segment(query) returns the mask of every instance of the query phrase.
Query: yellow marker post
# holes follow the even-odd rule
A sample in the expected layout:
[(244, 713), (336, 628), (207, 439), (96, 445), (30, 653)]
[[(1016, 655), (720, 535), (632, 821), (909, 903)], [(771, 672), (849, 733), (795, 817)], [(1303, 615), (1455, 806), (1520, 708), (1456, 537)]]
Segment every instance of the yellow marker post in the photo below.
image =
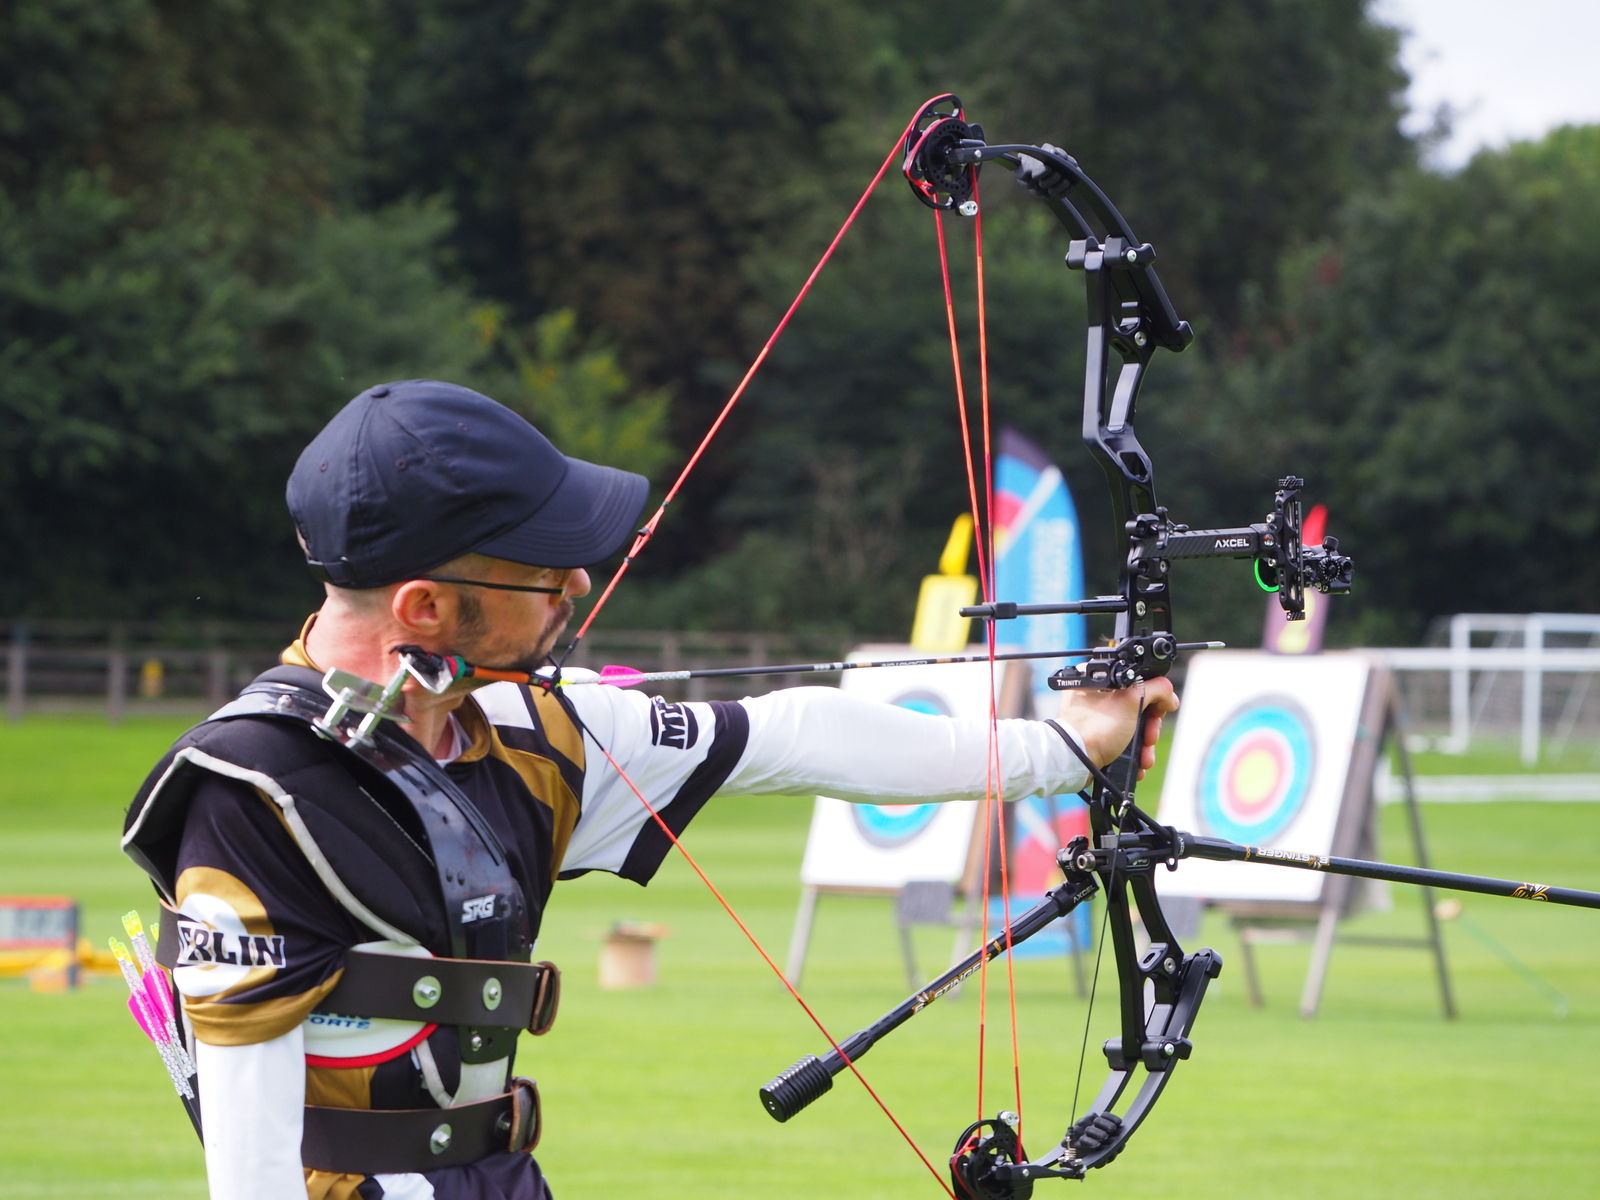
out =
[(973, 536), (973, 523), (969, 514), (962, 514), (954, 521), (949, 538), (939, 561), (940, 573), (923, 577), (911, 638), (912, 646), (923, 651), (946, 652), (961, 650), (969, 641), (971, 620), (958, 615), (958, 609), (975, 603), (978, 592), (978, 579), (965, 573)]

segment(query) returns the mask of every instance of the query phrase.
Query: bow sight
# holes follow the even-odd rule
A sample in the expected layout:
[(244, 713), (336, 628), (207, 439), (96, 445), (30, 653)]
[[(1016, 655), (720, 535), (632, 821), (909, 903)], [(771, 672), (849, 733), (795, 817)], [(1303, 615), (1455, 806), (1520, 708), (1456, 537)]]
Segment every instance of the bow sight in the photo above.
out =
[[(1115, 596), (1045, 605), (982, 604), (962, 609), (960, 615), (993, 621), (1044, 613), (1106, 613), (1116, 615), (1113, 646), (1083, 662), (1054, 673), (1049, 682), (1056, 689), (1122, 687), (1169, 672), (1175, 656), (1168, 575), (1173, 558), (1253, 558), (1258, 582), (1276, 593), (1289, 620), (1304, 619), (1304, 589), (1348, 593), (1354, 566), (1332, 537), (1316, 548), (1302, 545), (1301, 479), (1280, 479), (1272, 510), (1261, 523), (1236, 528), (1195, 530), (1173, 522), (1156, 500), (1151, 459), (1134, 434), (1138, 394), (1149, 362), (1158, 347), (1179, 353), (1194, 340), (1190, 324), (1179, 319), (1152, 265), (1157, 254), (1149, 243), (1140, 241), (1117, 209), (1071, 156), (1050, 145), (989, 145), (979, 125), (967, 123), (958, 97), (946, 95), (926, 105), (905, 140), (903, 170), (917, 198), (932, 207), (976, 214), (973, 192), (983, 163), (998, 163), (1015, 173), (1018, 182), (1041, 200), (1072, 235), (1065, 264), (1086, 276), (1088, 327), (1082, 436), (1106, 475), (1126, 549)], [(1113, 351), (1122, 363), (1113, 383), (1110, 366)]]

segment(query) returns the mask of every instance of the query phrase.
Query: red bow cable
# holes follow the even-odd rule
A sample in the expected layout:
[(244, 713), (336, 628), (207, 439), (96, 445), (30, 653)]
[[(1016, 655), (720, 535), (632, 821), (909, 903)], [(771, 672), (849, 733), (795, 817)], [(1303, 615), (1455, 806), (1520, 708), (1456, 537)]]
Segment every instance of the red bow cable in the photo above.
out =
[[(974, 457), (941, 208), (934, 210), (946, 313), (971, 510), (976, 537), (980, 586), (985, 603), (995, 600), (994, 540), (992, 535), (993, 480), (981, 215), (981, 204), (974, 213), (976, 288), (980, 367), (980, 419), (985, 486), (983, 510), (980, 514)], [(989, 662), (989, 737), (982, 827), (985, 832), (982, 904), (982, 943), (988, 940), (992, 851), (988, 830), (994, 824), (999, 845), (1002, 911), (1007, 937), (1007, 976), (1016, 1110), (1019, 1115), (1018, 1135), (1020, 1140), (1021, 1091), (1019, 1042), (1016, 1012), (1013, 957), (1010, 953), (1009, 873), (999, 751), (995, 629), (992, 622), (986, 627)], [(980, 967), (978, 1040), (977, 1107), (979, 1120), (983, 1118), (987, 1019), (987, 958)], [(976, 206), (979, 198), (975, 177), (972, 198)]]
[[(587, 632), (633, 562), (653, 536), (666, 511), (742, 396), (896, 156), (900, 155), (923, 110), (919, 109), (890, 151), (654, 513), (637, 534), (628, 551), (562, 657), (568, 658)], [(993, 494), (981, 229), (981, 215), (976, 236), (977, 288), (981, 383), (981, 419), (986, 503), (980, 508), (941, 214), (936, 211), (937, 231), (971, 509), (976, 533), (980, 586), (987, 602), (994, 598), (991, 526), (985, 515), (993, 512)], [(951, 1188), (796, 989), (655, 808), (604, 745), (595, 740), (601, 753), (826, 1039), (950, 1198), (956, 1200)], [(995, 634), (991, 623), (987, 636), (990, 672), (989, 729), (983, 826), (985, 839), (983, 937), (987, 941), (990, 873), (989, 814), (993, 811), (999, 824), (1003, 910), (1010, 929), (1009, 891), (998, 745), (998, 721), (995, 685)], [(1017, 1105), (1020, 1113), (1021, 1099), (1014, 978), (1008, 949), (1008, 973), (1013, 1056)], [(987, 968), (985, 961), (980, 988), (978, 1107), (982, 1114)]]

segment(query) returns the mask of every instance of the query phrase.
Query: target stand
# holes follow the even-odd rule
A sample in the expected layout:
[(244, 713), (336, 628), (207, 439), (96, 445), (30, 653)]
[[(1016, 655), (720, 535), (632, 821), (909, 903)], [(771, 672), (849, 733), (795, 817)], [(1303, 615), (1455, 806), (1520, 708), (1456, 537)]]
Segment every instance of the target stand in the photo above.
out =
[[(1241, 842), (1327, 856), (1377, 858), (1377, 801), (1373, 776), (1384, 748), (1391, 744), (1398, 759), (1416, 865), (1430, 866), (1407, 744), (1403, 711), (1391, 670), (1381, 660), (1355, 652), (1303, 658), (1240, 652), (1197, 657), (1184, 696), (1188, 725), (1181, 719), (1161, 806), (1161, 821)], [(1429, 951), (1436, 973), (1444, 1017), (1457, 1015), (1432, 889), (1421, 888), (1424, 932), (1415, 938), (1341, 934), (1343, 920), (1387, 903), (1386, 886), (1348, 877), (1215, 863), (1193, 871), (1186, 862), (1162, 896), (1193, 897), (1226, 914), (1239, 937), (1247, 994), (1253, 1007), (1265, 1004), (1254, 949), (1258, 945), (1310, 941), (1312, 952), (1299, 1003), (1302, 1017), (1316, 1016), (1335, 943)]]
[[(1338, 943), (1429, 951), (1434, 961), (1444, 1018), (1455, 1019), (1457, 1012), (1432, 888), (1420, 888), (1426, 933), (1419, 937), (1355, 935), (1339, 933), (1342, 920), (1374, 907), (1364, 889), (1378, 886), (1345, 876), (1327, 876), (1314, 925), (1308, 916), (1269, 919), (1248, 905), (1219, 905), (1229, 915), (1240, 940), (1247, 992), (1252, 1007), (1265, 1005), (1254, 953), (1255, 944), (1311, 941), (1312, 952), (1300, 1000), (1300, 1016), (1310, 1018), (1316, 1016), (1334, 946)], [(1377, 859), (1376, 823), (1378, 806), (1373, 782), (1377, 765), (1385, 746), (1392, 746), (1398, 758), (1416, 865), (1427, 869), (1430, 864), (1405, 731), (1404, 715), (1392, 674), (1386, 666), (1373, 664), (1360, 728), (1381, 730), (1379, 737), (1359, 739), (1353, 754), (1332, 853), (1339, 856)]]

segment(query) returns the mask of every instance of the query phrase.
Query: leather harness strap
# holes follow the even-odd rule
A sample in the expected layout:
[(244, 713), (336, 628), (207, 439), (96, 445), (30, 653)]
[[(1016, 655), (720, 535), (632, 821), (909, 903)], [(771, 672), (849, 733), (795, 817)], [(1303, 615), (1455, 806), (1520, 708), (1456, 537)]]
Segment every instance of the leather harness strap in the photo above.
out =
[(303, 1165), (316, 1170), (357, 1175), (410, 1173), (470, 1164), (498, 1152), (529, 1152), (538, 1144), (542, 1126), (538, 1090), (532, 1080), (514, 1077), (509, 1092), (487, 1100), (446, 1109), (376, 1110), (305, 1106), (301, 1153)]
[[(313, 1011), (449, 1025), (506, 1027), (541, 1034), (549, 1030), (559, 1004), (560, 971), (552, 962), (526, 963), (488, 960), (421, 958), (348, 949), (339, 983), (323, 998)], [(176, 966), (180, 952), (179, 914), (163, 902), (156, 954), (158, 963), (170, 969)]]
[(346, 952), (344, 972), (335, 988), (318, 1004), (315, 1011), (451, 1025), (512, 1027), (538, 1033), (548, 1030), (559, 995), (559, 971), (552, 962), (528, 963), (482, 960), (418, 958), (351, 949)]

